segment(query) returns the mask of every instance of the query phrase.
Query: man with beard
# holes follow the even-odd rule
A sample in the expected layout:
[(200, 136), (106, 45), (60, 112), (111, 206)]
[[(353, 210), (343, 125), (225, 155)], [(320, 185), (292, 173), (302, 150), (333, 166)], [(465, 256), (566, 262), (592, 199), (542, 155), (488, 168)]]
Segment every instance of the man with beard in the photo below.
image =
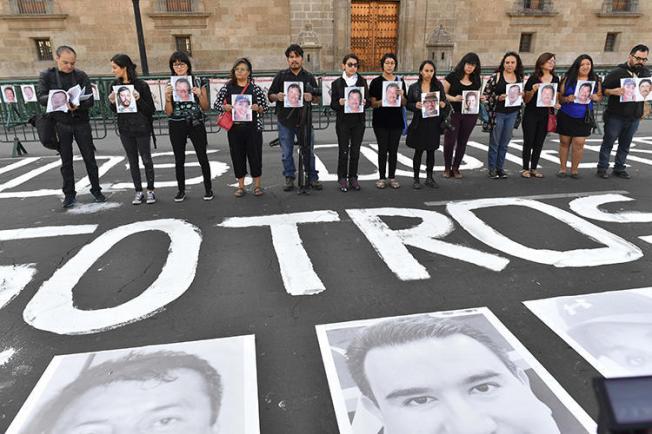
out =
[(644, 66), (648, 59), (649, 47), (639, 44), (632, 48), (626, 62), (618, 66), (606, 76), (603, 86), (605, 95), (609, 97), (607, 107), (604, 114), (604, 134), (597, 169), (597, 176), (608, 179), (609, 158), (614, 144), (618, 139), (618, 146), (612, 174), (621, 178), (627, 179), (632, 178), (625, 169), (626, 160), (632, 139), (638, 128), (640, 119), (649, 112), (649, 107), (644, 106), (646, 102), (622, 103), (619, 98), (624, 95), (626, 91), (620, 84), (623, 78), (650, 77), (650, 71)]

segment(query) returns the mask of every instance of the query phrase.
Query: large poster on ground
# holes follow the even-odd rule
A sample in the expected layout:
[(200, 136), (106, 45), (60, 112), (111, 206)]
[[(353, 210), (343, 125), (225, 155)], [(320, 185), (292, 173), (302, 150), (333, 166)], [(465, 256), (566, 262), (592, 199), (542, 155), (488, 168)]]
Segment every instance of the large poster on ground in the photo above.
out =
[(316, 326), (317, 332), (340, 433), (348, 434), (392, 434), (445, 432), (458, 434), (474, 432), (511, 432), (523, 434), (583, 434), (596, 432), (594, 422), (541, 365), (486, 307), (459, 311), (434, 313), (366, 320)]
[(259, 428), (254, 335), (236, 337), (57, 356), (51, 362), (8, 430), (7, 434), (159, 433), (183, 433), (204, 434), (227, 433), (259, 434)]
[(604, 377), (618, 377), (652, 375), (652, 287), (644, 288), (551, 298), (524, 302), (527, 307), (601, 373)]

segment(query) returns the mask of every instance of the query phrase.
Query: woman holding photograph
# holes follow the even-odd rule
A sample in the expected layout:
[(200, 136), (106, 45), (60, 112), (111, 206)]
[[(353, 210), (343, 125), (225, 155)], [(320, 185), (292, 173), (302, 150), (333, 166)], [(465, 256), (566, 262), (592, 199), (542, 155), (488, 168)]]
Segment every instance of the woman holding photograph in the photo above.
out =
[[(155, 111), (154, 104), (149, 86), (136, 76), (136, 66), (127, 54), (117, 54), (112, 57), (111, 62), (112, 73), (116, 78), (112, 86), (121, 86), (119, 90), (126, 89), (129, 94), (129, 89), (123, 85), (133, 85), (134, 89), (130, 97), (135, 98), (137, 112), (126, 112), (118, 111), (116, 103), (121, 104), (121, 97), (114, 92), (109, 93), (110, 108), (117, 113), (117, 124), (121, 142), (128, 158), (130, 171), (135, 190), (135, 196), (132, 202), (133, 206), (144, 203), (151, 204), (157, 202), (154, 190), (154, 168), (151, 155), (150, 140), (153, 131), (152, 124), (152, 118)], [(139, 154), (144, 166), (147, 183), (147, 189), (146, 196), (143, 192), (139, 163)]]
[[(219, 91), (213, 108), (220, 115), (226, 112), (234, 112), (234, 108), (231, 104), (232, 96), (235, 96), (237, 106), (240, 99), (246, 101), (248, 106), (249, 100), (243, 96), (249, 95), (251, 99), (251, 121), (234, 121), (233, 125), (227, 132), (230, 153), (234, 170), (238, 183), (234, 196), (239, 198), (245, 195), (245, 176), (247, 172), (247, 160), (249, 164), (250, 174), (254, 182), (253, 194), (260, 197), (264, 193), (261, 185), (262, 163), (262, 139), (263, 123), (262, 114), (267, 111), (268, 105), (266, 96), (262, 89), (252, 81), (252, 66), (249, 60), (244, 57), (236, 60), (231, 70), (230, 79)], [(241, 119), (240, 115), (235, 117)]]
[[(462, 114), (463, 91), (479, 91), (482, 85), (480, 60), (477, 54), (471, 52), (463, 56), (452, 72), (447, 75), (443, 83), (447, 98), (454, 110), (451, 119), (452, 129), (447, 130), (444, 137), (444, 171), (442, 176), (446, 178), (454, 177), (458, 179), (462, 178), (459, 168), (465, 153), (467, 143), (477, 121), (478, 114)], [(475, 98), (474, 94), (467, 95)], [(464, 103), (469, 104), (469, 100)]]
[[(579, 164), (582, 159), (585, 141), (592, 133), (593, 125), (590, 121), (594, 103), (602, 100), (602, 88), (598, 75), (594, 72), (592, 58), (585, 53), (576, 58), (560, 82), (559, 89), (561, 108), (558, 113), (558, 131), (560, 138), (559, 154), (560, 158), (560, 168), (557, 177), (566, 177), (568, 155), (572, 145), (571, 178), (575, 179), (579, 178)], [(596, 85), (590, 99), (589, 104), (582, 104), (575, 102), (575, 93), (578, 80), (594, 81)]]
[(489, 177), (493, 179), (504, 179), (508, 176), (503, 169), (507, 147), (512, 137), (514, 128), (520, 113), (520, 106), (510, 107), (505, 107), (508, 86), (523, 82), (524, 70), (520, 56), (515, 52), (507, 52), (503, 57), (495, 74), (491, 76), (484, 90), (484, 95), (488, 102), (489, 119), (488, 126), (490, 133), (490, 139), (488, 157)]
[[(378, 162), (379, 178), (376, 182), (376, 187), (383, 190), (389, 184), (390, 188), (397, 189), (401, 186), (395, 177), (398, 149), (402, 132), (404, 128), (403, 111), (401, 106), (405, 106), (407, 89), (405, 83), (395, 73), (398, 64), (396, 54), (386, 52), (380, 60), (380, 65), (382, 69), (382, 74), (372, 80), (369, 87), (369, 95), (373, 109), (372, 116), (372, 125), (378, 145)], [(387, 81), (400, 81), (400, 88), (401, 104), (397, 107), (383, 107), (383, 84)], [(390, 92), (389, 87), (385, 93)], [(387, 173), (389, 179), (385, 178)]]
[[(345, 87), (362, 87), (366, 96), (368, 92), (366, 80), (358, 74), (359, 59), (354, 53), (345, 55), (342, 62), (343, 74), (331, 84), (331, 108), (336, 114), (336, 132), (338, 140), (338, 184), (340, 191), (346, 192), (350, 189), (356, 191), (361, 190), (358, 181), (358, 164), (361, 144), (363, 139), (365, 128), (365, 114), (363, 109), (361, 113), (345, 113), (344, 107), (347, 102), (345, 92)], [(364, 108), (370, 107), (370, 102), (364, 98)]]
[[(205, 117), (203, 111), (208, 110), (209, 106), (207, 89), (209, 82), (205, 79), (201, 79), (198, 86), (192, 87), (190, 101), (173, 101), (173, 89), (170, 83), (166, 88), (165, 112), (169, 117), (169, 135), (175, 158), (175, 170), (178, 187), (178, 192), (174, 198), (174, 202), (182, 202), (185, 198), (185, 154), (187, 138), (191, 141), (201, 168), (205, 192), (203, 199), (207, 201), (214, 198), (212, 187), (210, 164), (207, 155), (207, 135), (204, 123)], [(169, 60), (169, 68), (173, 76), (192, 76), (192, 68), (190, 60), (186, 53), (178, 51), (172, 54)]]
[[(422, 189), (419, 178), (423, 152), (426, 151), (426, 176), (425, 185), (432, 188), (439, 188), (433, 177), (433, 171), (435, 160), (435, 150), (439, 148), (441, 129), (441, 116), (422, 118), (422, 94), (438, 91), (440, 95), (445, 95), (444, 87), (435, 76), (436, 68), (433, 62), (429, 60), (425, 60), (420, 64), (418, 81), (409, 87), (407, 98), (407, 109), (413, 112), (413, 117), (409, 127), (406, 142), (407, 146), (414, 149), (413, 164), (413, 189)], [(440, 109), (446, 108), (446, 103), (443, 98), (439, 103)]]
[(525, 109), (522, 124), (523, 135), (522, 164), (521, 176), (525, 178), (543, 178), (544, 174), (537, 170), (540, 155), (547, 135), (548, 117), (553, 109), (548, 107), (537, 107), (540, 90), (547, 99), (554, 100), (554, 89), (550, 84), (559, 83), (559, 79), (555, 72), (556, 59), (553, 53), (546, 52), (540, 55), (536, 61), (534, 73), (530, 76), (525, 85), (524, 94)]

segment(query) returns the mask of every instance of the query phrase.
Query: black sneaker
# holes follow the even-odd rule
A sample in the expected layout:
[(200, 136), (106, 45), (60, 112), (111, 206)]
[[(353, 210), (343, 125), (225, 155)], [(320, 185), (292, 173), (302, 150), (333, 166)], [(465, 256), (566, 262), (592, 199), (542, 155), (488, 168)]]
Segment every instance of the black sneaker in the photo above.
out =
[(203, 197), (204, 202), (205, 201), (209, 201), (214, 199), (214, 195), (213, 191), (207, 191)]
[(494, 179), (499, 179), (499, 176), (496, 170), (494, 169), (490, 169), (488, 174), (489, 178)]
[(283, 189), (285, 191), (292, 191), (294, 188), (294, 178), (292, 177), (286, 177), (285, 180), (285, 185)]
[(501, 169), (499, 169), (496, 171), (498, 176), (500, 179), (504, 179), (508, 178), (508, 175)]
[(414, 179), (413, 186), (412, 184), (413, 189), (418, 190), (420, 190), (422, 187), (419, 181), (419, 179)]
[(174, 198), (174, 202), (180, 202), (184, 201), (185, 197), (186, 197), (185, 192), (180, 190), (176, 195)]
[(433, 176), (428, 176), (425, 181), (425, 185), (431, 188), (439, 188), (439, 186), (432, 177)]
[(65, 208), (70, 208), (74, 206), (76, 202), (76, 197), (74, 196), (66, 196), (63, 201), (62, 203), (62, 207)]
[(612, 174), (617, 177), (625, 179), (631, 179), (631, 175), (629, 175), (625, 170), (621, 170), (615, 171), (617, 170), (612, 170)]
[(596, 176), (604, 179), (608, 179), (609, 177), (609, 175), (606, 169), (599, 169), (601, 168), (597, 169)]
[(106, 198), (101, 192), (96, 192), (98, 193), (92, 193), (95, 202), (98, 203), (102, 203), (106, 202), (107, 199)]

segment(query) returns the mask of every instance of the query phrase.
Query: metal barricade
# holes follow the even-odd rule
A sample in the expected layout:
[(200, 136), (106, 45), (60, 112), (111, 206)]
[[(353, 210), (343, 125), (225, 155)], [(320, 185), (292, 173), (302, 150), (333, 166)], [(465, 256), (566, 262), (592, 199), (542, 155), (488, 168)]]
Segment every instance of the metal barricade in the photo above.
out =
[[(8, 103), (3, 99), (0, 105), (0, 142), (13, 144), (12, 155), (21, 155), (25, 150), (22, 144), (39, 142), (36, 131), (28, 122), (31, 117), (46, 110), (37, 102), (25, 102), (22, 86), (31, 86), (33, 91), (36, 86), (36, 79), (25, 79), (23, 80), (1, 80), (0, 86), (13, 86), (16, 99), (14, 103)], [(90, 78), (95, 98), (95, 103), (90, 112), (94, 140), (100, 140), (106, 138), (109, 129), (117, 130), (114, 113), (109, 106), (108, 95), (112, 92), (113, 77), (102, 76)], [(149, 84), (157, 110), (154, 117), (154, 129), (156, 135), (166, 135), (168, 126), (167, 117), (163, 110), (163, 103), (165, 99), (165, 89), (169, 81), (169, 75), (153, 75), (142, 78)], [(229, 80), (226, 72), (200, 72), (195, 75), (209, 81), (208, 93), (211, 109), (206, 113), (207, 117), (206, 128), (208, 134), (219, 133), (221, 129), (217, 126), (217, 113), (211, 110), (219, 89)], [(334, 121), (335, 115), (328, 103), (331, 94), (322, 96), (319, 104), (313, 106), (313, 129), (318, 130), (326, 130)], [(338, 72), (325, 72), (314, 75), (322, 85), (322, 92), (330, 92), (330, 83), (342, 74)], [(277, 131), (277, 122), (273, 106), (270, 106), (270, 110), (263, 115), (264, 131)], [(258, 72), (254, 78), (266, 93), (276, 71)], [(417, 72), (400, 73), (407, 85), (416, 80)], [(604, 105), (604, 101), (595, 105), (596, 119), (601, 123)], [(367, 127), (371, 127), (371, 109), (367, 109)], [(364, 78), (371, 79), (379, 73), (366, 73)], [(482, 71), (485, 79), (493, 72), (488, 69)], [(606, 75), (606, 68), (597, 72), (602, 76)], [(439, 77), (445, 76), (446, 72), (440, 72)], [(408, 112), (408, 121), (412, 113)]]

